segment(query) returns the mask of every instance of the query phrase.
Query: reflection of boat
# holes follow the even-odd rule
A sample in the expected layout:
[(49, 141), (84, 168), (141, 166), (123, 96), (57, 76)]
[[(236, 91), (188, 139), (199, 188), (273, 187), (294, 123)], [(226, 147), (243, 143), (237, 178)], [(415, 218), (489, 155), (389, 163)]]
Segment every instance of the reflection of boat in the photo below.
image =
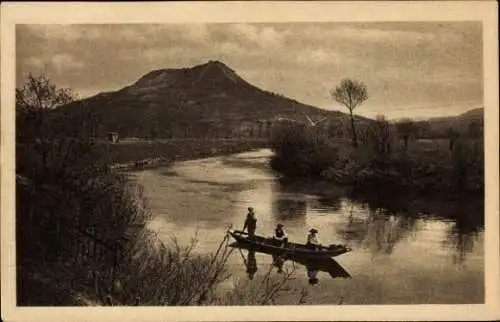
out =
[[(272, 256), (273, 264), (278, 270), (278, 272), (282, 272), (284, 263), (285, 261), (289, 260), (305, 266), (307, 270), (309, 279), (313, 274), (315, 279), (317, 272), (321, 271), (328, 273), (333, 278), (351, 278), (351, 276), (338, 262), (331, 258), (326, 258), (322, 257), (316, 258), (288, 254), (284, 255), (270, 252), (263, 252)], [(247, 243), (242, 243), (236, 242), (230, 245), (231, 247), (248, 250), (248, 261), (243, 257), (244, 262), (248, 273), (249, 269), (248, 263), (250, 263), (250, 257), (255, 258), (256, 249), (251, 245)], [(253, 280), (253, 273), (252, 275), (248, 277)], [(256, 270), (256, 266), (253, 272), (254, 274)]]
[(338, 262), (331, 258), (310, 259), (304, 258), (297, 256), (288, 258), (291, 260), (301, 264), (305, 266), (310, 271), (318, 271), (327, 272), (333, 278), (351, 278), (351, 276)]
[(237, 241), (242, 244), (246, 244), (252, 246), (256, 251), (268, 253), (272, 254), (279, 253), (285, 256), (291, 255), (296, 256), (300, 256), (308, 258), (331, 258), (351, 251), (351, 249), (343, 245), (331, 245), (327, 247), (322, 246), (319, 250), (313, 250), (309, 248), (304, 244), (287, 242), (285, 246), (280, 246), (276, 245), (276, 241), (273, 239), (255, 235), (251, 238), (245, 233), (241, 231), (229, 231), (229, 234)]

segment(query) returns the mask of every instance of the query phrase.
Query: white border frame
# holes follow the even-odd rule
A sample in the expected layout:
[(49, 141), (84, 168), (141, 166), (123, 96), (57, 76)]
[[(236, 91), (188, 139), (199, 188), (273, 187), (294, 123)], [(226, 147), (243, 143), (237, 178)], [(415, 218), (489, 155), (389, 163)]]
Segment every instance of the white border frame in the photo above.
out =
[[(452, 2), (445, 1), (387, 2), (310, 2), (185, 2), (163, 3), (154, 2), (136, 3), (80, 3), (76, 2), (58, 3), (1, 3), (1, 166), (1, 229), (2, 243), (1, 262), (2, 320), (9, 321), (71, 320), (75, 321), (120, 320), (143, 321), (173, 320), (182, 321), (265, 321), (383, 320), (487, 320), (500, 318), (499, 270), (499, 212), (498, 107), (498, 27), (497, 5), (494, 1)], [(15, 39), (15, 24), (24, 23), (63, 24), (90, 23), (176, 23), (199, 22), (269, 22), (334, 21), (338, 22), (399, 21), (461, 21), (466, 20), (483, 21), (483, 32), (484, 84), (486, 176), (485, 231), (485, 304), (469, 305), (380, 305), (376, 306), (360, 305), (334, 306), (206, 307), (170, 307), (54, 308), (16, 307), (15, 286), (15, 174), (14, 137)]]

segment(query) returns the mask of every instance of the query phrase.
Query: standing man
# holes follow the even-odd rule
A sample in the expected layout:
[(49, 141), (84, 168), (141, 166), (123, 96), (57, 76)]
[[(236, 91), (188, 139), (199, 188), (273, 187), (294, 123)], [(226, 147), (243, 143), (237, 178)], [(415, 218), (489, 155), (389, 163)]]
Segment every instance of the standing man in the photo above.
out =
[(254, 210), (252, 207), (248, 207), (248, 211), (244, 225), (243, 230), (244, 232), (247, 228), (249, 237), (254, 237), (256, 228), (256, 224), (257, 220), (255, 216)]

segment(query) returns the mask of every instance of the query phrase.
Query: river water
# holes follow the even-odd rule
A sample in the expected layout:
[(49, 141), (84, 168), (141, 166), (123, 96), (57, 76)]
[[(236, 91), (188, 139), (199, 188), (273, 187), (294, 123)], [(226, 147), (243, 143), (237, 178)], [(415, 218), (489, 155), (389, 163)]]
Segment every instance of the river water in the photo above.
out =
[[(429, 304), (484, 303), (484, 252), (482, 208), (474, 206), (470, 202), (458, 203), (440, 201), (423, 203), (405, 197), (363, 198), (348, 198), (343, 189), (324, 183), (286, 183), (267, 166), (271, 153), (268, 149), (239, 154), (181, 162), (169, 167), (151, 169), (133, 173), (134, 179), (144, 187), (144, 193), (154, 217), (151, 226), (165, 243), (171, 243), (173, 234), (182, 244), (188, 244), (196, 234), (198, 242), (196, 251), (202, 253), (214, 253), (229, 224), (238, 229), (242, 228), (248, 206), (254, 207), (258, 220), (257, 234), (271, 235), (276, 223), (283, 223), (291, 241), (305, 242), (308, 229), (314, 227), (319, 230), (319, 239), (324, 244), (340, 243), (349, 245), (353, 250), (334, 259), (352, 278), (334, 278), (326, 272), (318, 272), (319, 284), (309, 285), (305, 267), (286, 261), (285, 267), (296, 266), (292, 284), (297, 288), (307, 288), (310, 304)], [(233, 281), (257, 282), (248, 278), (244, 259), (249, 255), (244, 251), (233, 251), (228, 262)], [(273, 262), (269, 255), (257, 253), (255, 259), (257, 266), (257, 276), (267, 273)], [(283, 303), (293, 304), (293, 298)]]

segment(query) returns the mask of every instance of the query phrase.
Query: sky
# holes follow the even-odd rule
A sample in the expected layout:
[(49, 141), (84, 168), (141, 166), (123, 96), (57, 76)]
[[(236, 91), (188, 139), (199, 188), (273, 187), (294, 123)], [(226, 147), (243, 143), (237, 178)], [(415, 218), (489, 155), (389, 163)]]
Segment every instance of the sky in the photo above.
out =
[(72, 88), (82, 98), (102, 92), (116, 90), (133, 83), (151, 70), (188, 67), (204, 63), (210, 60), (220, 60), (253, 85), (321, 108), (345, 111), (343, 107), (331, 99), (330, 90), (339, 84), (342, 79), (349, 78), (364, 82), (367, 86), (369, 99), (355, 110), (356, 114), (371, 117), (382, 114), (391, 119), (406, 117), (417, 118), (456, 115), (483, 105), (483, 80), (482, 27), (480, 22), (393, 22), (389, 23), (289, 23), (267, 24), (198, 24), (16, 25), (16, 84), (20, 86), (28, 73), (38, 74), (44, 71), (57, 86)]

